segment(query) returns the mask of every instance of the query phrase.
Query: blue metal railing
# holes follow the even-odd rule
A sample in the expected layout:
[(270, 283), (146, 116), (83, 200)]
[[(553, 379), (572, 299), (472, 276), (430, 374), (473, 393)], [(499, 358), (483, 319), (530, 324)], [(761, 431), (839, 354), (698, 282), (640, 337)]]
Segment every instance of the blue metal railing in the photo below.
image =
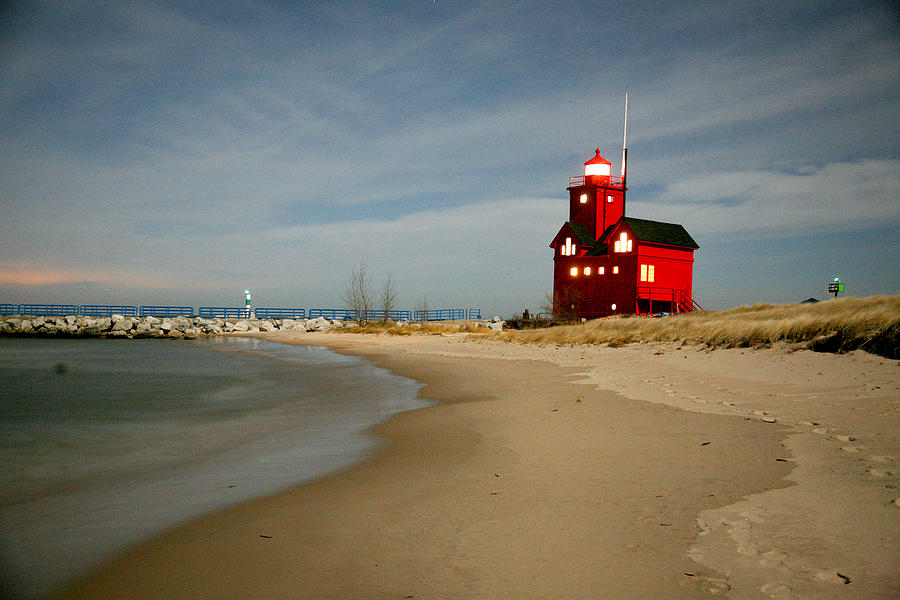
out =
[(390, 320), (395, 321), (411, 321), (413, 317), (413, 311), (397, 310), (388, 311), (386, 314), (384, 310), (369, 310), (364, 313), (365, 320), (372, 321)]
[(257, 319), (302, 319), (306, 317), (306, 310), (301, 308), (275, 308), (261, 307), (254, 310)]
[(28, 316), (65, 316), (78, 314), (78, 306), (74, 305), (50, 304), (19, 304), (16, 314)]
[(118, 314), (127, 317), (138, 316), (138, 310), (136, 306), (116, 305), (81, 305), (77, 314), (85, 316), (94, 316), (109, 317), (114, 314)]
[(321, 317), (333, 320), (357, 320), (357, 313), (355, 310), (343, 309), (329, 309), (317, 308), (308, 310), (308, 315), (310, 319)]
[[(110, 316), (114, 314), (120, 314), (127, 317), (148, 316), (167, 318), (180, 316), (191, 317), (197, 315), (203, 318), (251, 318), (251, 310), (245, 307), (200, 307), (196, 313), (191, 306), (166, 306), (144, 305), (138, 307), (127, 305), (85, 305), (0, 303), (0, 315), (47, 316)], [(481, 319), (481, 310), (472, 308), (436, 309), (424, 311), (392, 310), (385, 314), (384, 310), (370, 310), (365, 313), (366, 320), (374, 321), (386, 319), (397, 321), (426, 320), (434, 321), (462, 319)], [(286, 318), (297, 319), (321, 317), (332, 320), (358, 320), (357, 311), (350, 309), (324, 308), (279, 308), (261, 307), (254, 310), (255, 317), (259, 319), (281, 319)]]
[(198, 310), (198, 315), (202, 318), (250, 318), (250, 310), (245, 307), (200, 307)]
[(162, 306), (142, 305), (140, 308), (140, 316), (150, 316), (162, 318), (168, 318), (182, 316), (189, 317), (193, 317), (195, 313), (193, 307), (185, 306)]
[(466, 319), (467, 310), (463, 309), (433, 309), (429, 310), (417, 310), (414, 314), (414, 319), (417, 321), (436, 321), (449, 320)]

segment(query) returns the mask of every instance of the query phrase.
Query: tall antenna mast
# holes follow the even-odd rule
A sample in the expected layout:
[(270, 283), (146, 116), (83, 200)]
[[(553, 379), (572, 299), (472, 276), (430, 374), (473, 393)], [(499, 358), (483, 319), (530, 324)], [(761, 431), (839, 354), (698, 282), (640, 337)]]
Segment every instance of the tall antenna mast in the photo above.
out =
[(625, 214), (626, 177), (627, 151), (627, 125), (628, 103), (628, 95), (626, 91), (625, 96), (624, 123), (623, 132), (623, 146), (621, 170), (622, 186), (623, 217)]

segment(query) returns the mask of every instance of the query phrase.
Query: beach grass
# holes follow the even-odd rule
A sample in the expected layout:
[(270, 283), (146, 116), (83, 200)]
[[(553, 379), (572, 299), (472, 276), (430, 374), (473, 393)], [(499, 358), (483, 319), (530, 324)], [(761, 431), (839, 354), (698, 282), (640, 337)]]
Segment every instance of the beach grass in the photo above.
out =
[(361, 325), (338, 328), (332, 330), (339, 333), (355, 333), (401, 335), (439, 335), (453, 333), (491, 333), (492, 330), (472, 322), (468, 322), (448, 324), (430, 323), (410, 323), (401, 325), (393, 322), (377, 322), (373, 321)]
[(828, 352), (846, 352), (858, 349), (893, 358), (900, 358), (900, 295), (837, 299), (807, 304), (756, 304), (723, 311), (702, 311), (659, 318), (625, 315), (592, 320), (585, 323), (522, 331), (506, 332), (499, 336), (503, 340), (527, 343), (581, 344), (604, 344), (613, 346), (638, 342), (678, 342), (697, 345), (704, 344), (716, 348), (743, 347), (763, 347), (785, 342), (795, 347)]

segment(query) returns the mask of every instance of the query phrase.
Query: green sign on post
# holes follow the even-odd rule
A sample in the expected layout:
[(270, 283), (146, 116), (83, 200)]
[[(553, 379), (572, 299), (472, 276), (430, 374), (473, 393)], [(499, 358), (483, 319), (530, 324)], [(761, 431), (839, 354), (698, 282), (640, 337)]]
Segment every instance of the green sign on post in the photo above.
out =
[(844, 284), (839, 281), (839, 278), (835, 277), (833, 281), (828, 284), (828, 292), (834, 294), (835, 298), (837, 297), (838, 293), (844, 293)]

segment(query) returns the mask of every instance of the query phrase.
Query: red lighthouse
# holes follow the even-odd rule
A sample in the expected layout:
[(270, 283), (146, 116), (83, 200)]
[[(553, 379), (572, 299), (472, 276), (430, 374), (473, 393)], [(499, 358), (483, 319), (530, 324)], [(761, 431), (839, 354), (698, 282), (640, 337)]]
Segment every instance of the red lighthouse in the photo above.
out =
[(688, 312), (700, 307), (692, 299), (693, 252), (699, 247), (682, 225), (625, 217), (625, 196), (624, 167), (622, 177), (611, 175), (611, 163), (602, 157), (598, 148), (594, 157), (584, 163), (584, 175), (569, 178), (569, 217), (549, 246), (554, 249), (554, 313), (579, 318), (592, 318), (616, 314), (650, 314), (660, 312)]

